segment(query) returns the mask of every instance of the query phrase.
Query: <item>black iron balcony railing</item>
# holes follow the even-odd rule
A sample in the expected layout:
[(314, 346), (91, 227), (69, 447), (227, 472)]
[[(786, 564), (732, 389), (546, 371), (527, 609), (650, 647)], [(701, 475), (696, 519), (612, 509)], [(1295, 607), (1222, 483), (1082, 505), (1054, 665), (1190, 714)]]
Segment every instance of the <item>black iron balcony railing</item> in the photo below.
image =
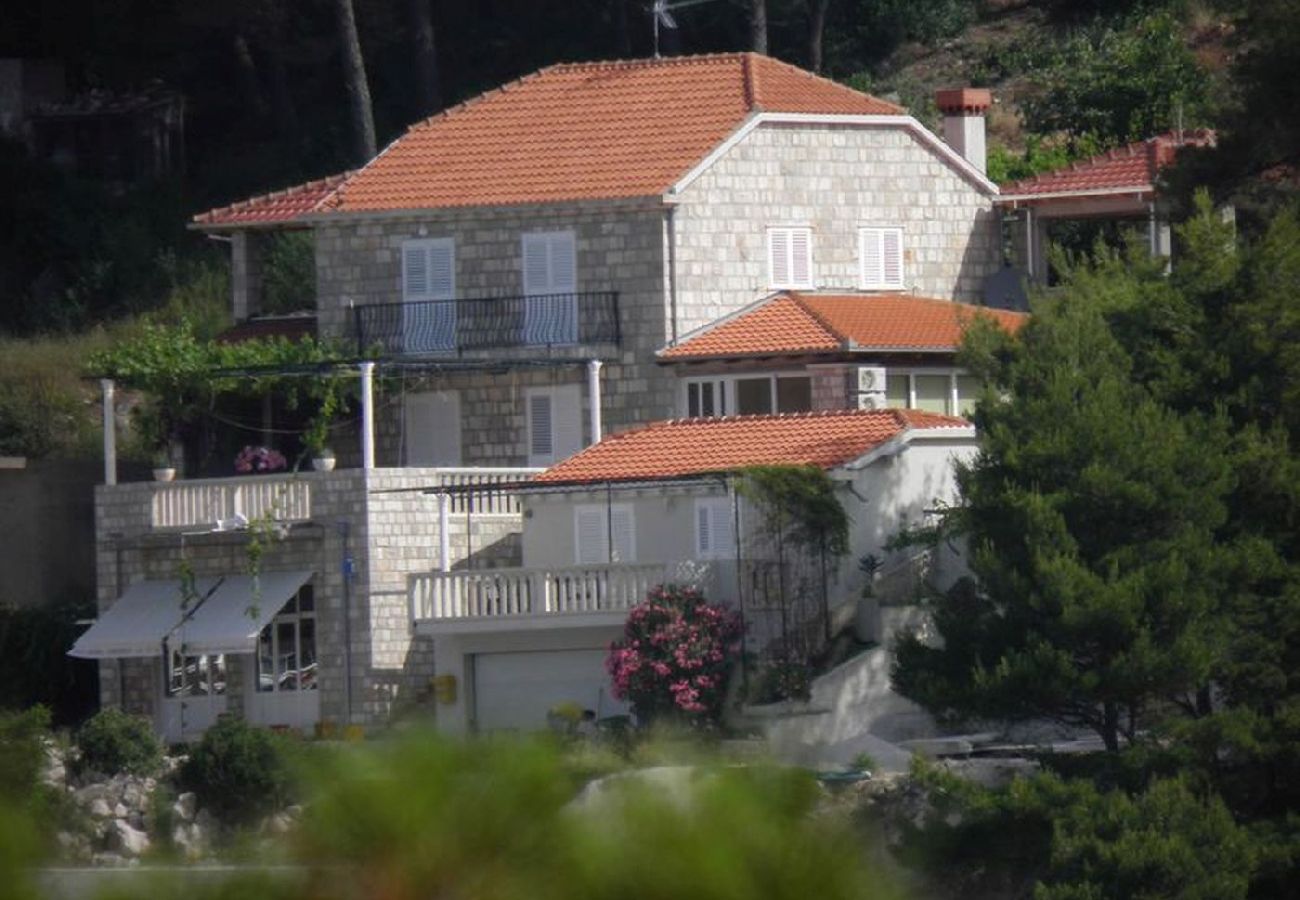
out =
[(466, 351), (508, 348), (548, 347), (620, 343), (618, 292), (588, 292), (547, 295), (458, 299), (371, 304), (354, 307), (354, 328), (360, 353), (373, 353), (376, 347), (389, 354), (460, 353)]

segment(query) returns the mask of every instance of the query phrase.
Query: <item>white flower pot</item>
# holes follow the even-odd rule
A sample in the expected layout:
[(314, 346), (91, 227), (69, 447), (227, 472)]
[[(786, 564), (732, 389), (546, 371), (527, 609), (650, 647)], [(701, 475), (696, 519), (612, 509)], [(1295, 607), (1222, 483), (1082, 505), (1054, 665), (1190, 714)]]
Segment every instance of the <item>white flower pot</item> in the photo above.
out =
[(174, 480), (176, 472), (175, 467), (157, 467), (152, 470), (153, 477), (155, 481), (164, 482), (170, 482)]
[(336, 457), (332, 456), (315, 457), (311, 460), (314, 471), (326, 472), (334, 470), (336, 463)]

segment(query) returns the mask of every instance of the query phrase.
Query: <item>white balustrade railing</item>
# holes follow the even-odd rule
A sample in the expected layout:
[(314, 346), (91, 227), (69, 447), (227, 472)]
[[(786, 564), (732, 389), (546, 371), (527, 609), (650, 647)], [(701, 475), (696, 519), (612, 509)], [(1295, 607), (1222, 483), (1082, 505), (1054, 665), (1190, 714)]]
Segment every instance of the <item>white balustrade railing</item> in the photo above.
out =
[(446, 487), (456, 490), (450, 494), (450, 512), (463, 514), (468, 512), (472, 515), (518, 515), (522, 511), (518, 493), (509, 490), (510, 486), (530, 479), (545, 469), (517, 467), (513, 468), (441, 468), (434, 470), (434, 482), (429, 488)]
[(266, 517), (283, 522), (304, 521), (311, 518), (311, 483), (289, 476), (262, 475), (244, 478), (214, 479), (156, 484), (152, 496), (152, 527), (156, 529), (180, 528), (209, 525), (242, 516), (249, 520)]
[(643, 599), (651, 588), (664, 582), (668, 567), (662, 564), (618, 564), (564, 568), (524, 568), (426, 573), (411, 576), (409, 582), (411, 612), (413, 620), (437, 620), (532, 615), (557, 615), (628, 610)]

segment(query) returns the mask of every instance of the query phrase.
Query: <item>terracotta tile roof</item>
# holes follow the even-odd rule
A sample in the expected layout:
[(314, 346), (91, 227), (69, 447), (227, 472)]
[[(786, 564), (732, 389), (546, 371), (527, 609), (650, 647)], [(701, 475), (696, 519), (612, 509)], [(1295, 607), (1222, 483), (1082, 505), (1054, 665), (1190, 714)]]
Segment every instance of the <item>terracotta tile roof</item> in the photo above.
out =
[(198, 226), (252, 226), (290, 223), (303, 214), (314, 211), (321, 202), (329, 197), (354, 173), (346, 172), (277, 191), (252, 197), (227, 206), (212, 209), (194, 216), (192, 220)]
[(418, 123), (359, 172), (322, 206), (343, 211), (435, 208), (653, 196), (661, 194), (710, 153), (756, 111), (831, 114), (905, 114), (901, 108), (765, 56), (746, 52), (692, 57), (554, 65)]
[(976, 316), (988, 316), (1012, 332), (1027, 320), (1026, 314), (930, 298), (894, 294), (826, 295), (784, 293), (764, 301), (760, 305), (723, 320), (703, 332), (659, 353), (663, 361), (823, 353), (853, 350), (955, 350), (968, 323)]
[(827, 469), (850, 462), (909, 428), (925, 429), (969, 426), (966, 420), (922, 411), (893, 409), (868, 411), (852, 410), (798, 414), (665, 420), (612, 436), (537, 475), (533, 481), (545, 483), (578, 483), (662, 479), (730, 471), (753, 465), (812, 465)]
[(1130, 189), (1136, 191), (1152, 190), (1160, 170), (1171, 164), (1182, 146), (1211, 146), (1216, 138), (1213, 131), (1202, 129), (1178, 134), (1171, 132), (1140, 142), (1136, 142), (1072, 164), (1067, 168), (1000, 186), (1002, 198), (1030, 195), (1085, 193), (1094, 191)]

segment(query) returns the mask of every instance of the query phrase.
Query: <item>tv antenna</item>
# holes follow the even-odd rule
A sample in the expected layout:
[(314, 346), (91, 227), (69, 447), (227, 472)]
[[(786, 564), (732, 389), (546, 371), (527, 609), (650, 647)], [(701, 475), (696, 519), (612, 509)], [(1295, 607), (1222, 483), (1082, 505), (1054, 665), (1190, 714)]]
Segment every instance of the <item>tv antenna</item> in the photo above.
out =
[(677, 21), (671, 13), (672, 10), (690, 7), (712, 2), (714, 0), (680, 0), (680, 2), (671, 3), (666, 0), (654, 0), (650, 11), (653, 25), (654, 58), (659, 58), (659, 36), (661, 27), (674, 30), (678, 28)]

